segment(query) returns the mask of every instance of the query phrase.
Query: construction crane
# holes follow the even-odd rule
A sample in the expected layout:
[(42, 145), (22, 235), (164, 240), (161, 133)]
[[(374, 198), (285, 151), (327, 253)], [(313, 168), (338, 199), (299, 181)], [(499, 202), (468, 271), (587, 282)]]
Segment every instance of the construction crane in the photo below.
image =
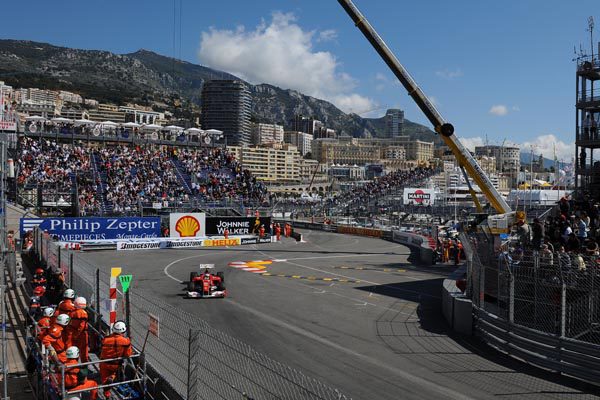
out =
[[(468, 174), (475, 182), (485, 195), (492, 207), (497, 211), (499, 215), (488, 217), (488, 223), (492, 231), (498, 233), (507, 232), (515, 218), (515, 214), (468, 150), (463, 146), (454, 133), (454, 126), (446, 121), (385, 43), (368, 21), (358, 9), (351, 0), (337, 0), (363, 34), (400, 81), (414, 101), (434, 127), (435, 132), (441, 135), (444, 142), (452, 151), (465, 175)], [(473, 198), (479, 209), (481, 208), (467, 176), (467, 181)], [(525, 215), (519, 215), (518, 219), (523, 219)]]

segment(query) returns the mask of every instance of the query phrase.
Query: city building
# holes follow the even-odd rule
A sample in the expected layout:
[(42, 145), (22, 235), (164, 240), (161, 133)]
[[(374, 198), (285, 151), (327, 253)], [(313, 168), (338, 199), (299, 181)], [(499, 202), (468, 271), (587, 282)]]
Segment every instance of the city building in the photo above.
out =
[(388, 109), (385, 116), (385, 136), (388, 138), (392, 138), (396, 137), (401, 136), (403, 132), (404, 118), (404, 111), (397, 109)]
[(213, 80), (205, 82), (202, 91), (202, 105), (201, 124), (204, 129), (216, 129), (224, 132), (225, 140), (228, 145), (242, 146), (251, 144), (251, 123), (250, 125), (252, 99), (249, 89), (244, 82), (237, 80)]
[(62, 107), (61, 111), (60, 112), (61, 117), (70, 119), (74, 120), (89, 119), (89, 115), (88, 110), (68, 107)]
[(58, 92), (47, 90), (43, 90), (36, 88), (22, 88), (17, 90), (20, 104), (26, 102), (42, 104), (43, 103), (55, 103), (58, 98)]
[(492, 145), (488, 145), (484, 146), (475, 146), (475, 156), (485, 156), (494, 157), (496, 161), (496, 169), (500, 172), (514, 172), (519, 170), (520, 164), (520, 149), (517, 147)]
[(260, 180), (277, 182), (288, 181), (300, 181), (300, 155), (297, 148), (289, 144), (280, 144), (278, 145), (254, 146), (228, 146), (228, 150), (230, 150), (240, 162), (244, 169), (248, 169), (256, 178)]
[(406, 149), (402, 146), (390, 146), (382, 148), (383, 157), (382, 158), (390, 160), (406, 160)]
[(164, 119), (164, 114), (147, 109), (146, 107), (126, 106), (120, 106), (118, 110), (125, 113), (125, 122), (134, 122), (140, 124), (158, 124), (158, 119)]
[(335, 130), (328, 128), (320, 121), (313, 118), (304, 117), (301, 115), (296, 115), (292, 123), (292, 127), (291, 131), (302, 132), (310, 134), (314, 139), (323, 138), (336, 138), (336, 134)]
[(58, 98), (60, 98), (63, 102), (67, 102), (80, 104), (83, 103), (83, 99), (81, 95), (74, 93), (66, 91), (59, 91), (58, 94)]
[(12, 87), (8, 85), (5, 85), (3, 81), (0, 81), (0, 121), (11, 121), (15, 119), (15, 115), (13, 115), (12, 108), (12, 104), (14, 100), (14, 92)]
[(333, 164), (335, 165), (330, 166), (328, 172), (329, 176), (334, 179), (346, 181), (359, 180), (364, 180), (366, 176), (366, 166), (350, 165), (337, 165)]
[(125, 112), (119, 110), (118, 106), (110, 104), (99, 104), (97, 109), (93, 109), (88, 112), (90, 120), (99, 122), (106, 121), (111, 121), (117, 123), (125, 123)]
[(259, 145), (277, 143), (282, 143), (284, 140), (284, 133), (283, 126), (275, 124), (255, 123), (250, 124), (252, 128), (251, 132), (252, 142), (255, 145)]
[(319, 163), (317, 160), (309, 159), (299, 159), (299, 179), (303, 182), (310, 182), (313, 178), (314, 175), (316, 180), (318, 175)]
[(27, 101), (17, 105), (16, 110), (20, 113), (25, 114), (29, 116), (40, 116), (47, 119), (51, 119), (60, 114), (60, 110), (56, 107), (55, 103), (49, 102), (37, 103)]
[(292, 131), (302, 132), (307, 133), (313, 135), (317, 131), (324, 126), (322, 122), (313, 118), (305, 117), (301, 115), (296, 115), (292, 123)]
[(291, 144), (297, 147), (299, 152), (300, 152), (301, 156), (305, 156), (307, 154), (312, 152), (313, 135), (304, 132), (292, 131), (284, 131), (284, 142)]
[(99, 102), (97, 100), (93, 99), (84, 99), (84, 103), (85, 105), (93, 108), (97, 108), (99, 106)]
[(409, 140), (402, 143), (406, 150), (406, 160), (429, 161), (433, 159), (433, 142), (426, 142), (418, 140)]

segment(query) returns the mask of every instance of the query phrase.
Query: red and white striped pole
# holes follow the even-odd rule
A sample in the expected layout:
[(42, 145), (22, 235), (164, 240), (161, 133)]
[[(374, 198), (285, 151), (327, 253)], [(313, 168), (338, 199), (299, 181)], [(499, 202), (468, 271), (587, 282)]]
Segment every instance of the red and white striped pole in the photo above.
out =
[(109, 321), (111, 327), (116, 322), (117, 316), (116, 306), (117, 302), (117, 279), (121, 272), (121, 268), (116, 267), (111, 269), (110, 284), (109, 292), (110, 306), (109, 314), (110, 316)]

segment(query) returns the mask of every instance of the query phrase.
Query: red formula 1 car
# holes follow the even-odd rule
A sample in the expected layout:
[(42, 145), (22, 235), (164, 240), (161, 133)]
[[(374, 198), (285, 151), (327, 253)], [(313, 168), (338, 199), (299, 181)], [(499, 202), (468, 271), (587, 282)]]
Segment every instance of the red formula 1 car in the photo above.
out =
[(221, 298), (226, 297), (227, 292), (224, 284), (225, 280), (223, 272), (218, 272), (214, 275), (209, 271), (215, 267), (211, 264), (203, 264), (199, 267), (205, 271), (201, 272), (190, 272), (190, 280), (188, 284), (187, 297), (190, 298)]

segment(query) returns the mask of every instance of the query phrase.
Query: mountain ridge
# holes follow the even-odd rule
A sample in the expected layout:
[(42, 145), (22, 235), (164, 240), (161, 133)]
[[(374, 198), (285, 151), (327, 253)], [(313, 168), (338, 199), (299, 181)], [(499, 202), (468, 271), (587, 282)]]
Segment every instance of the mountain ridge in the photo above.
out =
[[(0, 79), (15, 87), (37, 87), (43, 89), (75, 91), (85, 97), (94, 98), (100, 101), (121, 104), (132, 102), (160, 109), (161, 104), (174, 107), (176, 116), (188, 118), (198, 112), (201, 104), (201, 89), (204, 81), (214, 79), (241, 79), (229, 73), (189, 62), (174, 59), (143, 48), (131, 53), (117, 54), (104, 50), (84, 50), (25, 40), (0, 39)], [(384, 118), (363, 118), (355, 114), (346, 114), (330, 102), (312, 97), (292, 89), (285, 89), (266, 83), (253, 85), (247, 82), (253, 97), (252, 114), (257, 122), (279, 123), (288, 129), (295, 114), (319, 119), (329, 128), (335, 129), (338, 133), (358, 137), (382, 137), (384, 133)], [(405, 134), (414, 139), (442, 142), (430, 128), (405, 119)]]

